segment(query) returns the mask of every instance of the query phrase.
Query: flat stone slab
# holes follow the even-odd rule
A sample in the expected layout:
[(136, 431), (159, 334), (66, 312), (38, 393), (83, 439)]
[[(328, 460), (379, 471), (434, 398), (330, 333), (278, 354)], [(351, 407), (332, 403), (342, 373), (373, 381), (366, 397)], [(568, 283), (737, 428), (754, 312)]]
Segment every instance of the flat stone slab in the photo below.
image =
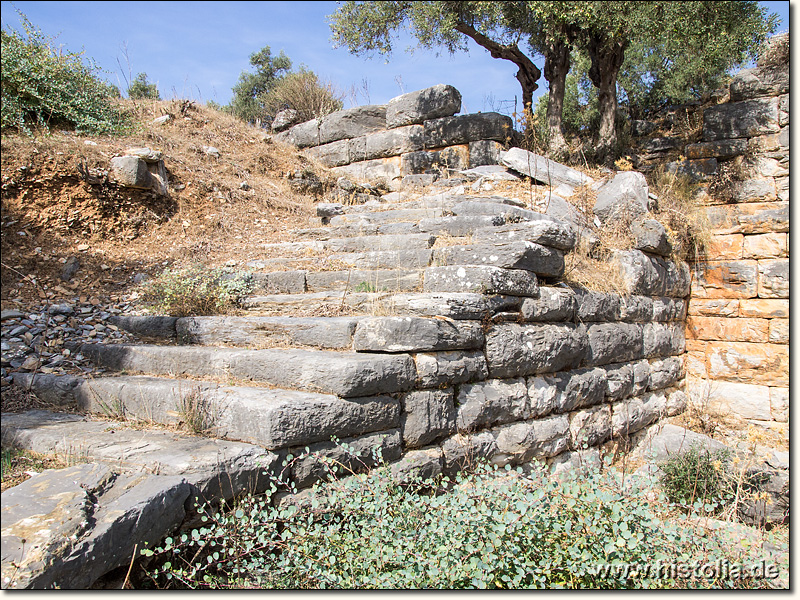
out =
[(491, 266), (471, 266), (446, 266), (430, 267), (425, 270), (424, 287), (424, 292), (477, 292), (489, 294), (493, 293), (517, 296), (526, 296), (535, 297), (538, 293), (538, 282), (535, 274), (529, 271), (507, 269)]
[(480, 215), (499, 216), (503, 217), (506, 221), (534, 221), (545, 220), (552, 221), (553, 217), (517, 206), (500, 202), (493, 202), (486, 198), (478, 198), (465, 200), (456, 204), (452, 208), (452, 212), (458, 216), (478, 216)]
[(386, 269), (354, 270), (344, 271), (331, 271), (308, 273), (306, 279), (308, 291), (313, 292), (331, 290), (351, 290), (355, 292), (403, 291), (412, 291), (421, 288), (424, 270), (420, 269), (414, 270)]
[(594, 182), (591, 177), (579, 171), (541, 156), (519, 148), (512, 148), (508, 151), (501, 154), (501, 163), (512, 169), (546, 185), (554, 187), (565, 185), (573, 189), (583, 185), (590, 185)]
[(353, 333), (358, 322), (359, 317), (249, 317), (227, 316), (209, 316), (178, 318), (177, 325), (178, 340), (180, 344), (241, 346), (255, 348), (271, 345), (285, 345), (290, 343), (331, 349), (351, 347)]
[(440, 316), (455, 319), (471, 319), (478, 320), (498, 313), (518, 310), (523, 299), (515, 296), (501, 295), (488, 296), (482, 293), (463, 292), (411, 293), (386, 295), (374, 301), (375, 309), (398, 315), (429, 316)]
[(549, 219), (541, 219), (520, 223), (508, 224), (497, 227), (476, 229), (473, 234), (473, 243), (497, 243), (523, 241), (527, 241), (562, 250), (570, 250), (575, 247), (577, 240), (577, 234), (574, 228), (569, 224)]
[(394, 294), (390, 292), (355, 292), (351, 290), (313, 292), (301, 294), (280, 294), (256, 295), (245, 298), (242, 302), (243, 307), (250, 312), (264, 316), (269, 315), (279, 316), (294, 310), (306, 313), (324, 314), (328, 311), (337, 311), (344, 307), (356, 311), (367, 311), (380, 302), (388, 301)]
[(505, 323), (492, 327), (487, 334), (485, 350), (491, 377), (504, 378), (553, 372), (571, 369), (579, 366), (587, 351), (588, 341), (584, 329), (572, 324), (556, 324), (542, 323), (523, 325)]
[(230, 377), (267, 383), (284, 388), (334, 394), (344, 397), (356, 397), (403, 391), (412, 387), (417, 376), (411, 356), (400, 354), (373, 354), (319, 350), (277, 349), (251, 350), (187, 346), (121, 345), (97, 345), (83, 345), (81, 352), (99, 365), (119, 371), (178, 377), (185, 375), (195, 376)]
[(480, 322), (434, 318), (403, 316), (395, 317), (367, 317), (359, 321), (354, 334), (353, 349), (357, 351), (388, 352), (418, 352), (477, 349), (483, 345), (484, 338)]
[(490, 244), (475, 244), (460, 246), (451, 246), (435, 249), (433, 259), (435, 264), (442, 265), (485, 265), (507, 269), (522, 269), (544, 277), (560, 277), (564, 271), (564, 254), (558, 250), (527, 241), (522, 240), (513, 242)]
[(431, 218), (443, 216), (441, 208), (421, 208), (417, 209), (398, 209), (367, 213), (355, 214), (345, 214), (336, 216), (331, 218), (330, 223), (333, 226), (338, 226), (346, 224), (357, 224), (361, 223), (370, 224), (381, 224), (393, 222), (410, 221), (416, 222), (424, 218)]
[(108, 318), (108, 322), (131, 333), (145, 337), (160, 338), (174, 338), (176, 334), (176, 326), (177, 318), (166, 316), (127, 316), (113, 315)]
[(241, 493), (264, 491), (271, 482), (265, 473), (277, 467), (279, 457), (260, 446), (225, 440), (179, 434), (171, 431), (153, 429), (131, 428), (106, 420), (93, 420), (82, 415), (41, 411), (30, 411), (25, 413), (7, 413), (2, 415), (2, 437), (4, 446), (12, 446), (43, 454), (57, 454), (78, 459), (104, 463), (155, 474), (181, 476), (196, 488), (195, 492), (205, 499), (230, 499)]
[(399, 250), (333, 254), (327, 257), (331, 260), (350, 265), (357, 269), (404, 269), (423, 268), (429, 266), (433, 251), (429, 249), (414, 249), (410, 250)]
[(86, 589), (103, 575), (116, 568), (128, 565), (137, 548), (158, 543), (164, 535), (178, 527), (186, 515), (184, 505), (192, 493), (192, 486), (182, 477), (127, 472), (116, 467), (98, 464), (82, 464), (65, 469), (45, 471), (2, 493), (2, 575), (4, 589)]
[(419, 231), (428, 232), (438, 235), (448, 235), (457, 237), (469, 235), (480, 229), (498, 227), (504, 225), (506, 219), (501, 215), (475, 215), (471, 216), (453, 216), (425, 219), (420, 220), (418, 224)]

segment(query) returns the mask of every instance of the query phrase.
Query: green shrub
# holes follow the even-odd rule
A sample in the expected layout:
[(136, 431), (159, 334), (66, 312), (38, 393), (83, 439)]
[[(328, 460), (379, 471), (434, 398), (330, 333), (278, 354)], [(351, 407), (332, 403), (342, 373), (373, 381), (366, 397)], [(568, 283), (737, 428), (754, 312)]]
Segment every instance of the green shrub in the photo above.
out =
[(659, 515), (660, 507), (647, 498), (654, 491), (625, 484), (617, 472), (595, 472), (559, 481), (547, 475), (543, 468), (524, 474), (479, 466), (474, 474), (460, 475), (453, 481), (396, 480), (386, 468), (318, 485), (305, 500), (273, 507), (271, 495), (280, 489), (276, 484), (266, 496), (246, 496), (228, 512), (200, 506), (204, 526), (166, 539), (160, 547), (141, 551), (152, 561), (148, 573), (156, 587), (203, 588), (287, 588), (294, 589), (347, 588), (637, 588), (765, 585), (754, 581), (687, 579), (606, 568), (600, 565), (686, 563), (745, 558), (734, 553), (737, 547), (716, 533), (698, 537), (686, 522), (671, 523)]
[(711, 451), (693, 446), (686, 453), (673, 455), (661, 466), (661, 484), (669, 500), (674, 503), (686, 507), (694, 506), (696, 502), (713, 507), (717, 512), (735, 496), (735, 478), (729, 474), (730, 450)]
[(128, 88), (128, 96), (132, 99), (145, 99), (160, 100), (160, 95), (158, 91), (157, 84), (148, 82), (147, 73), (139, 73)]
[(46, 128), (55, 127), (73, 129), (81, 133), (104, 134), (118, 132), (126, 125), (126, 117), (111, 100), (115, 93), (111, 86), (96, 77), (99, 70), (93, 63), (84, 64), (81, 53), (66, 52), (57, 47), (20, 12), (25, 33), (2, 30), (2, 77), (1, 124), (2, 130), (13, 129), (29, 133), (31, 126)]
[(187, 267), (167, 268), (158, 276), (144, 286), (142, 297), (144, 302), (159, 312), (174, 316), (208, 315), (225, 313), (236, 307), (242, 297), (250, 293), (253, 288), (252, 275), (232, 273), (223, 269), (212, 269), (197, 265)]

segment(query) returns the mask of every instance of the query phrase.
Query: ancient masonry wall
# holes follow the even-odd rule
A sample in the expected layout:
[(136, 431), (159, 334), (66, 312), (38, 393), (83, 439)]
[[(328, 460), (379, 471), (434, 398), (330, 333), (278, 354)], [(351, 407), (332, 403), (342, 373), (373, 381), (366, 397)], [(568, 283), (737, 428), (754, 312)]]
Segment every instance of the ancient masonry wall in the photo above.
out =
[(337, 173), (364, 179), (394, 178), (446, 169), (458, 170), (499, 163), (499, 152), (508, 146), (514, 133), (512, 121), (509, 117), (493, 112), (453, 116), (461, 110), (461, 95), (454, 87), (442, 84), (399, 96), (384, 105), (368, 105), (335, 112), (324, 117), (296, 125), (277, 134), (276, 138), (302, 148)]
[[(675, 138), (649, 139), (643, 146), (650, 150), (668, 149), (684, 155), (684, 160), (668, 164), (668, 168), (677, 168), (706, 183), (705, 209), (713, 236), (694, 268), (692, 291), (688, 309), (686, 366), (689, 391), (694, 400), (715, 410), (729, 411), (748, 420), (788, 422), (789, 406), (789, 79), (788, 50), (784, 60), (775, 60), (777, 44), (788, 44), (788, 35), (775, 37), (756, 67), (739, 72), (721, 96), (728, 101), (704, 109), (702, 116), (702, 141), (686, 144)], [(656, 153), (649, 156), (657, 163)]]

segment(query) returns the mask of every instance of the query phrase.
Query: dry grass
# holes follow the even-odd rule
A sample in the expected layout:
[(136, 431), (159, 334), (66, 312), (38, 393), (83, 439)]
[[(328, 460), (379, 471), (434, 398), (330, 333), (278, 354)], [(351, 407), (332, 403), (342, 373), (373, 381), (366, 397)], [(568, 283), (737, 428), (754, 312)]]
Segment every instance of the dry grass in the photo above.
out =
[(2, 451), (2, 483), (0, 483), (0, 491), (4, 492), (8, 489), (22, 483), (37, 473), (50, 469), (60, 469), (87, 462), (87, 458), (79, 453), (49, 454), (41, 454), (16, 448), (4, 447)]
[(616, 264), (607, 258), (595, 258), (586, 240), (580, 240), (575, 249), (565, 255), (565, 269), (563, 281), (574, 287), (579, 287), (593, 291), (616, 294), (624, 296), (630, 294), (622, 273)]

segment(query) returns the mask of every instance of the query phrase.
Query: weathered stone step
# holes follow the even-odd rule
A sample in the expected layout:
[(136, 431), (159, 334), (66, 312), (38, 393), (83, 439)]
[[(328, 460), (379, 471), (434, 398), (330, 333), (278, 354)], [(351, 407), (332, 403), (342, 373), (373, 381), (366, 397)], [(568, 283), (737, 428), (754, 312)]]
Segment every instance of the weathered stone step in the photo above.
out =
[(515, 269), (506, 269), (493, 266), (468, 266), (453, 265), (430, 267), (424, 271), (424, 292), (470, 292), (492, 294), (502, 294), (514, 296), (538, 297), (538, 283), (536, 275), (530, 271)]
[(413, 358), (404, 354), (372, 354), (323, 350), (307, 350), (278, 348), (258, 350), (193, 346), (115, 345), (87, 344), (82, 347), (81, 353), (97, 364), (114, 370), (165, 376), (226, 377), (269, 384), (282, 388), (333, 394), (347, 398), (402, 391), (412, 388), (417, 378)]
[(456, 204), (452, 208), (452, 213), (458, 216), (498, 215), (509, 221), (524, 221), (553, 220), (553, 217), (517, 206), (508, 204), (503, 204), (492, 202), (485, 198), (477, 198), (473, 200), (465, 200)]
[(79, 414), (50, 412), (37, 410), (24, 413), (4, 413), (1, 422), (3, 446), (11, 446), (42, 454), (55, 454), (80, 460), (106, 463), (162, 475), (183, 476), (206, 499), (230, 499), (244, 492), (265, 490), (271, 483), (264, 473), (277, 466), (278, 455), (265, 450), (262, 446), (143, 427), (129, 428), (122, 424), (117, 426), (106, 419), (95, 419)]
[(499, 227), (505, 224), (505, 218), (500, 215), (472, 215), (468, 216), (452, 216), (433, 218), (428, 218), (420, 220), (418, 224), (419, 231), (438, 235), (448, 235), (456, 237), (465, 236), (472, 234), (476, 231), (485, 228)]
[(472, 238), (473, 243), (497, 243), (519, 241), (523, 240), (566, 251), (574, 248), (578, 237), (574, 227), (566, 223), (554, 220), (543, 219), (518, 223), (507, 224), (495, 227), (485, 227), (476, 229), (473, 233)]
[(437, 236), (427, 233), (420, 234), (396, 234), (366, 235), (318, 240), (262, 244), (261, 248), (278, 250), (284, 253), (297, 253), (303, 256), (312, 256), (316, 252), (328, 252), (332, 253), (423, 249), (430, 248), (435, 242)]
[(434, 264), (439, 266), (450, 265), (484, 265), (509, 269), (522, 269), (544, 277), (560, 277), (564, 272), (564, 255), (561, 251), (528, 241), (487, 244), (476, 244), (439, 248), (434, 251)]
[[(251, 268), (275, 270), (285, 269), (322, 271), (341, 270), (342, 266), (351, 266), (361, 269), (376, 269), (417, 268), (429, 266), (433, 252), (429, 249), (397, 249), (399, 250), (334, 253), (321, 257), (291, 258), (281, 258), (250, 261), (246, 265)], [(267, 277), (256, 273), (256, 277), (267, 281), (276, 277)], [(270, 287), (264, 283), (261, 287)]]
[(432, 218), (444, 216), (445, 209), (437, 207), (430, 208), (404, 209), (398, 209), (376, 212), (338, 215), (330, 218), (330, 225), (335, 226), (363, 223), (370, 224), (382, 224), (394, 222), (418, 221), (424, 218)]
[(351, 269), (352, 270), (339, 271), (310, 272), (306, 274), (306, 289), (310, 292), (316, 292), (334, 290), (352, 290), (358, 292), (397, 291), (414, 291), (422, 288), (424, 273), (424, 269), (407, 270), (393, 269), (373, 269), (369, 270)]

